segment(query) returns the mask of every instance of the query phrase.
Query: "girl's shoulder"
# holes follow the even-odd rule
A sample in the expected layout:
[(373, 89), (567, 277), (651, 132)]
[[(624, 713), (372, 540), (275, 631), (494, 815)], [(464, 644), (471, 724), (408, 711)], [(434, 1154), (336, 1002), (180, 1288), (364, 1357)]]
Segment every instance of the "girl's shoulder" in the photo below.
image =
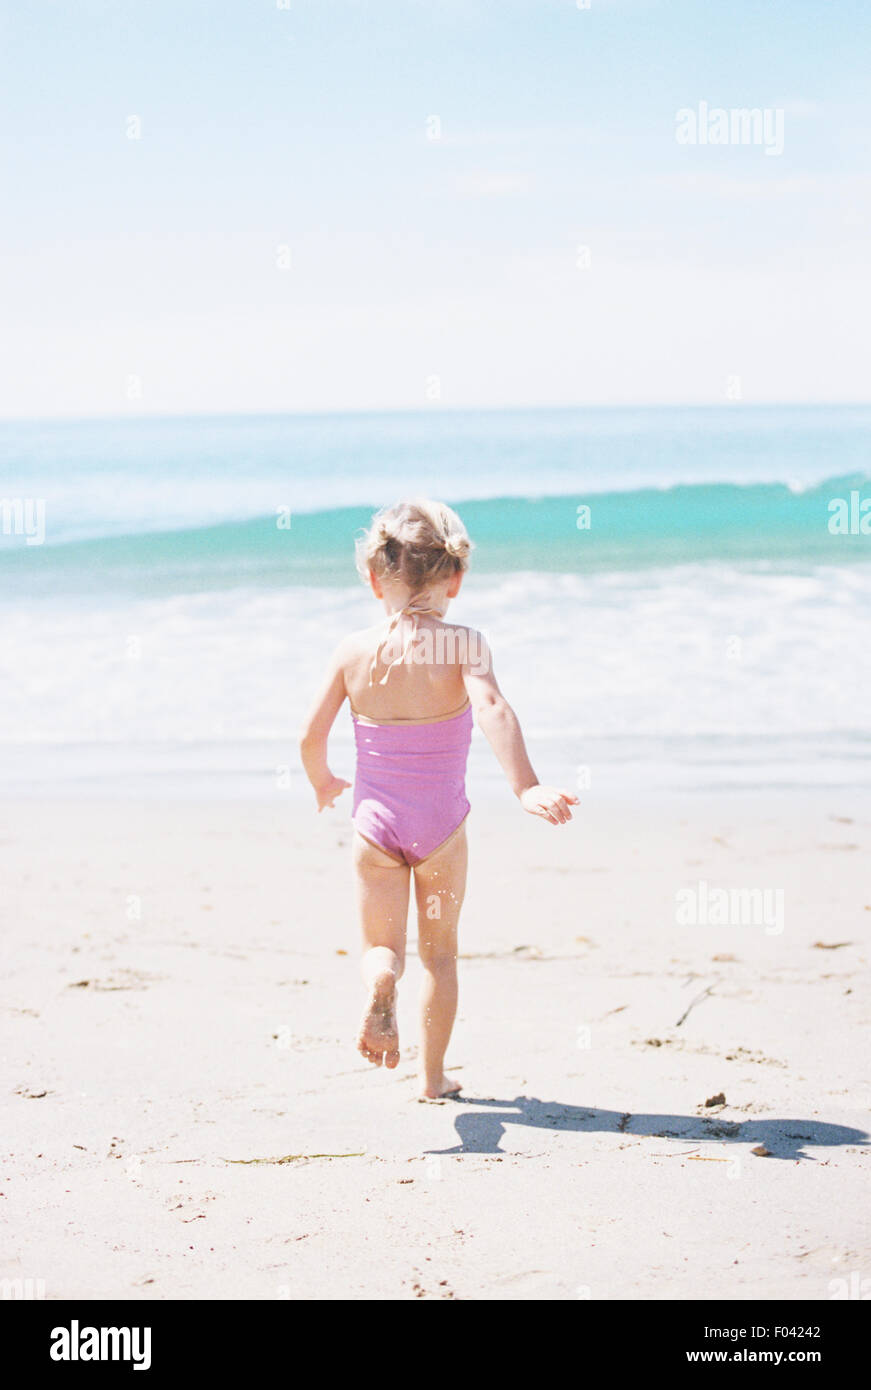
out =
[[(478, 672), (490, 666), (490, 649), (483, 633), (470, 626), (428, 615), (418, 624), (414, 644), (417, 653), (416, 662), (432, 663), (443, 666), (456, 666)], [(389, 628), (389, 620), (384, 618), (372, 625), (347, 634), (336, 647), (333, 660), (346, 674), (356, 669), (363, 662), (370, 662), (375, 654), (380, 651)]]
[(334, 651), (334, 660), (337, 664), (342, 665), (358, 657), (373, 648), (382, 634), (383, 624), (377, 624), (370, 627), (356, 630), (344, 636), (338, 643)]
[(481, 632), (470, 626), (455, 622), (449, 619), (442, 619), (432, 618), (430, 622), (435, 635), (441, 637), (446, 644), (452, 642), (461, 644), (465, 648), (477, 648), (485, 644), (485, 640)]

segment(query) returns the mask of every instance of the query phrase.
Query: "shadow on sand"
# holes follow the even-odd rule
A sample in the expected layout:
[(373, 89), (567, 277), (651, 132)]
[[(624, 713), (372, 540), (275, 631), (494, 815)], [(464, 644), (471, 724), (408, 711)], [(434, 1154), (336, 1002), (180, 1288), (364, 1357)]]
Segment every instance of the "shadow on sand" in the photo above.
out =
[(458, 1110), (454, 1123), (460, 1142), (451, 1148), (427, 1152), (447, 1154), (501, 1154), (500, 1141), (510, 1124), (555, 1132), (624, 1133), (632, 1137), (647, 1136), (692, 1143), (723, 1141), (765, 1146), (773, 1158), (794, 1160), (813, 1159), (802, 1147), (861, 1145), (871, 1137), (862, 1130), (805, 1119), (750, 1119), (736, 1123), (717, 1116), (694, 1116), (667, 1114), (625, 1114), (520, 1096), (510, 1100), (461, 1096), (449, 1100)]

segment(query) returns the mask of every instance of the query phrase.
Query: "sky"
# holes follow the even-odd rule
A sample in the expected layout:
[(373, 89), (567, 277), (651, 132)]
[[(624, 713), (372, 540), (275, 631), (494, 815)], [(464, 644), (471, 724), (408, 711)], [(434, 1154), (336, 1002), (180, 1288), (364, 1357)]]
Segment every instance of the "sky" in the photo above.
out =
[[(219, 412), (370, 410), (602, 404), (870, 401), (868, 221), (871, 213), (871, 7), (863, 0), (588, 0), (383, 0), (0, 0), (0, 418), (84, 417)], [(692, 111), (698, 134), (706, 110), (757, 108), (781, 123), (782, 145), (678, 141), (678, 111)]]

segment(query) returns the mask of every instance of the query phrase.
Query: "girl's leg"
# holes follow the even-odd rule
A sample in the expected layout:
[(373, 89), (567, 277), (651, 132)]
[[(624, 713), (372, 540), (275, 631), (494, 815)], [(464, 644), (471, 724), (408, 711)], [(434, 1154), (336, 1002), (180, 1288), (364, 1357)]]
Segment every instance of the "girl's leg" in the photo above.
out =
[(410, 870), (408, 865), (391, 857), (355, 832), (353, 851), (363, 943), (362, 972), (367, 991), (367, 1001), (357, 1040), (358, 1049), (365, 1058), (377, 1066), (382, 1066), (382, 1057), (388, 1068), (395, 1068), (399, 1061), (399, 1046), (395, 1007), (396, 985), (404, 969), (406, 936), (410, 883)]
[(424, 972), (421, 1005), (421, 1096), (432, 1099), (460, 1091), (460, 1083), (444, 1075), (443, 1064), (455, 1017), (457, 1002), (457, 927), (466, 886), (467, 844), (465, 821), (443, 845), (414, 868), (415, 887), (418, 915), (418, 949)]

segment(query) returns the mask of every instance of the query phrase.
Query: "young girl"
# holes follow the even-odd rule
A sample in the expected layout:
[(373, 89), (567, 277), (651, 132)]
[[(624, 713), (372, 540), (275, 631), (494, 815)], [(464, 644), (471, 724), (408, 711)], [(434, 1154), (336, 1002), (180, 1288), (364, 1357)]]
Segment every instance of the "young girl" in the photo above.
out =
[(347, 637), (336, 648), (323, 686), (301, 735), (301, 759), (317, 797), (318, 812), (330, 806), (350, 783), (332, 775), (327, 762), (327, 738), (343, 701), (349, 699), (358, 751), (353, 800), (354, 859), (364, 950), (362, 968), (368, 996), (356, 1045), (367, 1061), (395, 1069), (400, 1058), (396, 1014), (396, 986), (404, 968), (410, 884), (413, 875), (418, 918), (418, 952), (424, 970), (420, 1064), (421, 1098), (434, 1099), (458, 1093), (461, 1084), (444, 1074), (443, 1063), (457, 1007), (457, 926), (464, 895), (467, 868), (465, 770), (474, 713), (524, 810), (557, 825), (568, 822), (578, 798), (565, 790), (540, 785), (528, 758), (518, 720), (495, 683), (489, 651), (479, 632), (444, 621), (450, 600), (458, 594), (472, 545), (461, 520), (449, 507), (432, 501), (402, 502), (377, 514), (357, 550), (358, 569), (384, 607), (388, 620)]

